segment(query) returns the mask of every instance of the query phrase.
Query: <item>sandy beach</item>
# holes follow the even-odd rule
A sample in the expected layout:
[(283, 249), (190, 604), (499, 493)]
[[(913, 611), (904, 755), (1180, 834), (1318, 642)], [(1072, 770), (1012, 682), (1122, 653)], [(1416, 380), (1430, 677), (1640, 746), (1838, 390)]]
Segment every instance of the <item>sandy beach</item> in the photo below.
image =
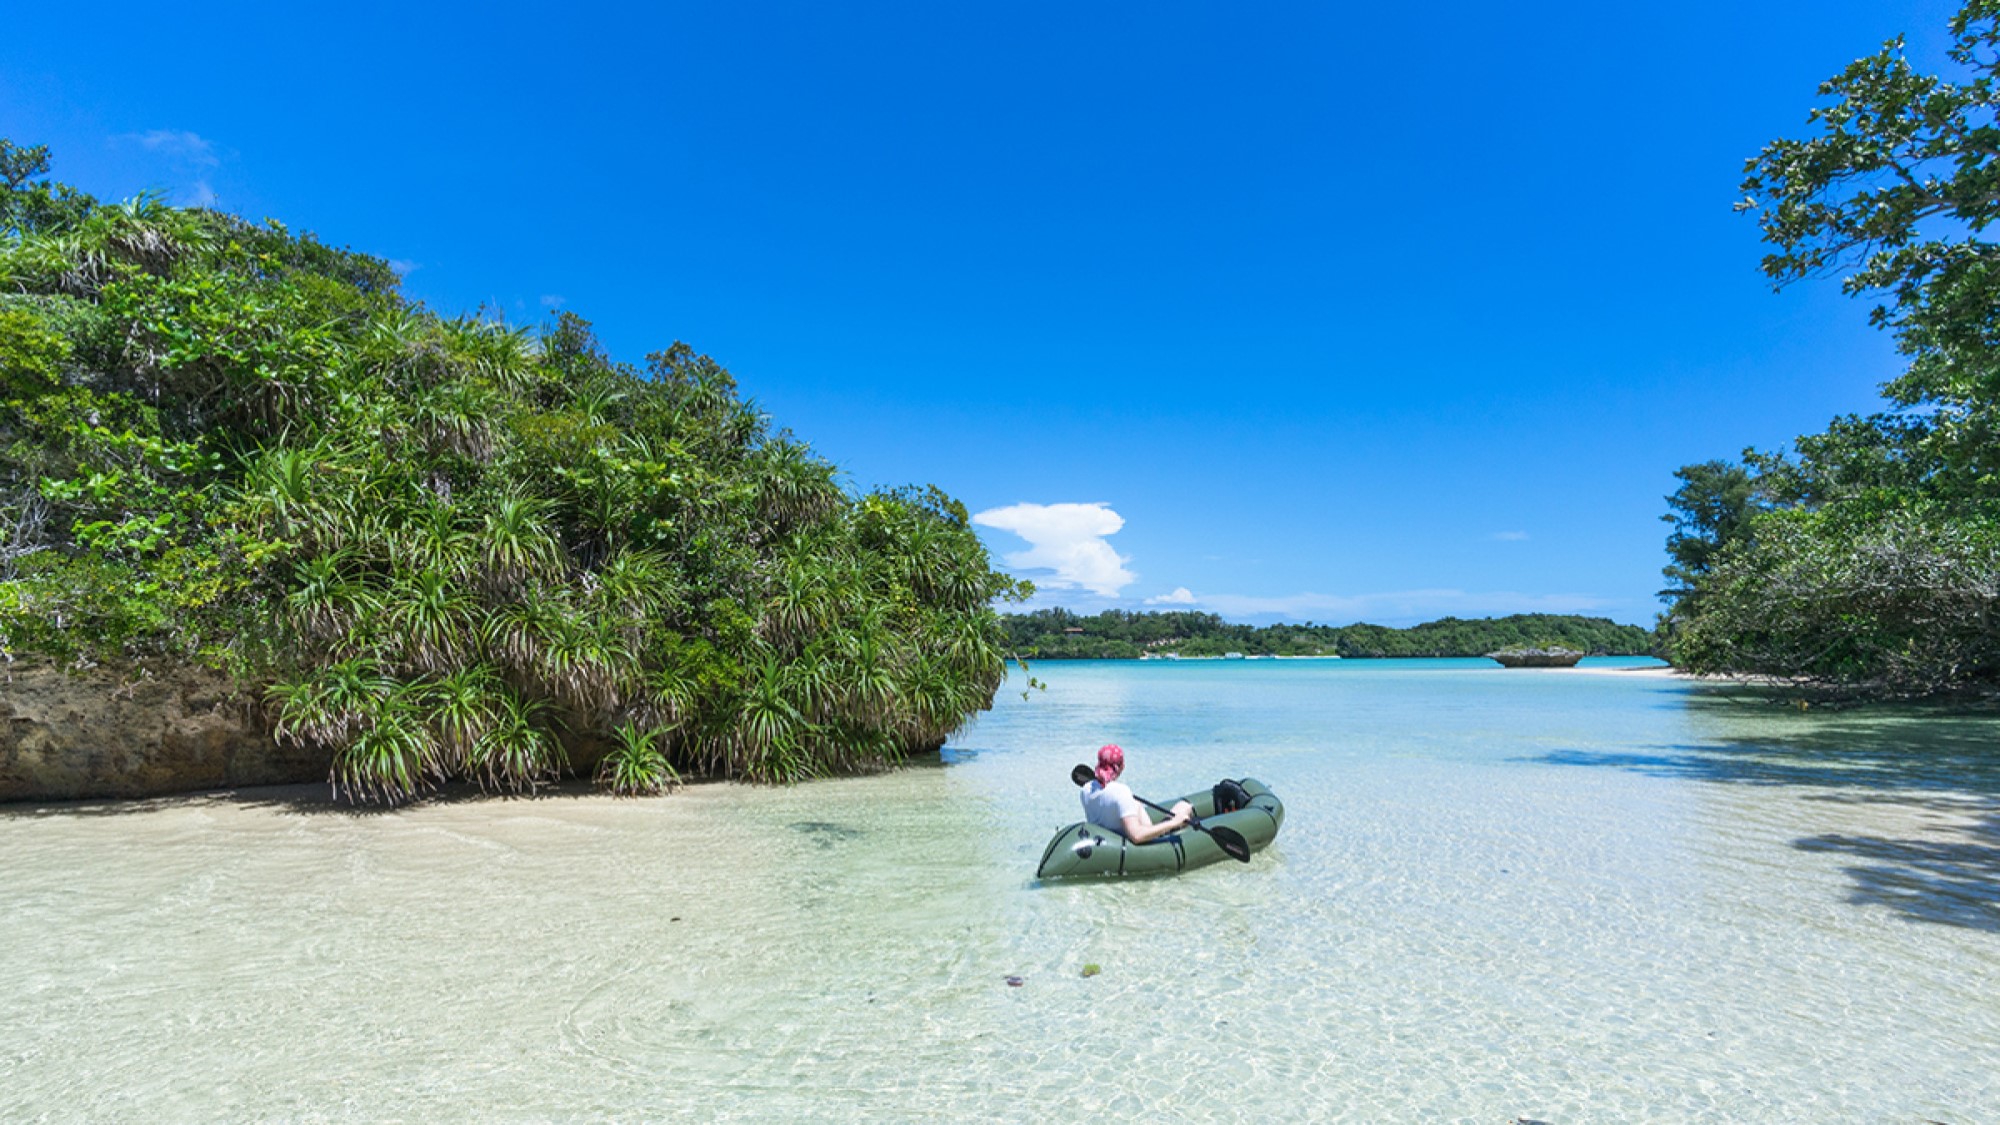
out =
[(1524, 668), (1507, 670), (1520, 673), (1550, 673), (1572, 675), (1610, 676), (1673, 679), (1692, 681), (1722, 681), (1729, 677), (1701, 676), (1685, 672), (1668, 665), (1646, 666), (1593, 667), (1579, 665), (1566, 668)]

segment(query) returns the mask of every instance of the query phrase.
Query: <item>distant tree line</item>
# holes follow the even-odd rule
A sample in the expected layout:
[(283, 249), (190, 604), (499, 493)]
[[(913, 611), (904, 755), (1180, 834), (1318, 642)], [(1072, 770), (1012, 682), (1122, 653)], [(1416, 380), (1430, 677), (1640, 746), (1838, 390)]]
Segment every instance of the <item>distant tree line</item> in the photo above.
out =
[(1014, 651), (1031, 659), (1134, 659), (1148, 653), (1192, 657), (1240, 653), (1246, 656), (1435, 657), (1477, 656), (1508, 647), (1563, 647), (1596, 655), (1642, 655), (1654, 652), (1654, 636), (1649, 630), (1596, 617), (1532, 614), (1483, 619), (1445, 618), (1406, 629), (1364, 624), (1333, 626), (1315, 624), (1258, 626), (1229, 623), (1213, 613), (1107, 611), (1088, 617), (1058, 608), (1001, 617)]

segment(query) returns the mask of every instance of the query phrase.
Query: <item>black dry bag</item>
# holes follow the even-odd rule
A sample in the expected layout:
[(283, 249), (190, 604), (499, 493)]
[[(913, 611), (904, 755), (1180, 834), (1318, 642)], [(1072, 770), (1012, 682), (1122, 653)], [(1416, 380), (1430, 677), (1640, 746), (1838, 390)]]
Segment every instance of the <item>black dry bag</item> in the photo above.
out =
[(1223, 779), (1212, 788), (1212, 801), (1215, 815), (1219, 815), (1247, 807), (1251, 799), (1250, 793), (1236, 780)]

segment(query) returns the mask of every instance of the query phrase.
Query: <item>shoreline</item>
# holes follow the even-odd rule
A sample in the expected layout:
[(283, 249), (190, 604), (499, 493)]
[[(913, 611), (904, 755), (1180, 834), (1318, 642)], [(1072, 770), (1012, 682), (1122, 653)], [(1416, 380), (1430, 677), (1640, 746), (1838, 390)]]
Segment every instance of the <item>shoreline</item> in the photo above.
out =
[[(1338, 661), (1365, 662), (1383, 660), (1471, 660), (1490, 659), (1485, 653), (1447, 656), (1427, 655), (1393, 656), (1344, 656), (1332, 654), (1248, 654), (1238, 657), (1215, 655), (1143, 655), (1139, 657), (1034, 655), (1025, 658), (1031, 663), (1097, 662), (1114, 663), (1181, 663), (1207, 661), (1249, 662), (1269, 660), (1304, 661)], [(1611, 672), (1634, 671), (1667, 671), (1671, 667), (1663, 665), (1637, 668), (1586, 668), (1581, 670)], [(1648, 654), (1605, 654), (1585, 659), (1659, 659)], [(1579, 668), (1531, 668), (1513, 669), (1524, 671), (1558, 671), (1579, 670)], [(1018, 658), (1009, 656), (1010, 664)]]
[(1670, 665), (1617, 667), (1575, 665), (1571, 667), (1502, 669), (1514, 672), (1547, 672), (1605, 676), (1638, 676), (1642, 678), (1657, 678), (1699, 681), (1716, 677), (1705, 677), (1683, 671)]

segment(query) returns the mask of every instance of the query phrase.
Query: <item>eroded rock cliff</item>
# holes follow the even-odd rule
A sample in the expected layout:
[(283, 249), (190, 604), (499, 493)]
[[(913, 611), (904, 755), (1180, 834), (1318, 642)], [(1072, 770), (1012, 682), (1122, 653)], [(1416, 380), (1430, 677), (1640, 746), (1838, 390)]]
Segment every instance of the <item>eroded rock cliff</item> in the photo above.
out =
[(52, 667), (15, 665), (0, 681), (0, 801), (149, 796), (239, 786), (323, 781), (329, 766), (324, 754), (281, 745), (272, 739), (253, 699), (241, 694), (226, 677), (201, 668), (156, 669), (102, 666), (81, 672), (66, 672)]

